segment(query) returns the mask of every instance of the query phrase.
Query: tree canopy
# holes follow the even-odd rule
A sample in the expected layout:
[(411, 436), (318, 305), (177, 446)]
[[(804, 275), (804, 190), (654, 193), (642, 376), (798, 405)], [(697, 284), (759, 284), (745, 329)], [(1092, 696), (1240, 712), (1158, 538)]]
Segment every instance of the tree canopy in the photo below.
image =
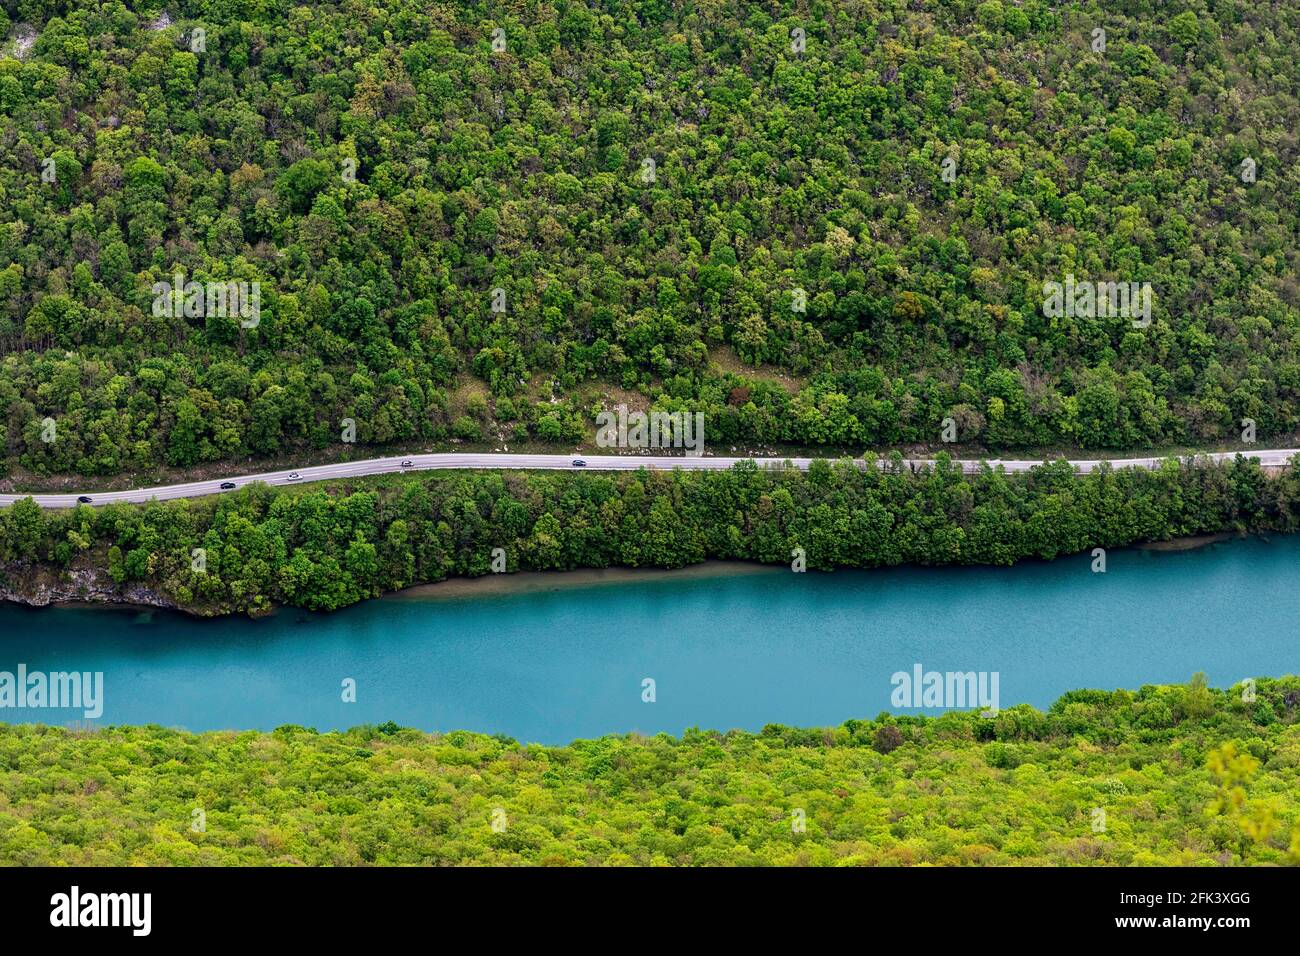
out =
[(1204, 690), (1209, 707), (1190, 711), (1188, 686), (1146, 686), (1135, 692), (1084, 690), (1067, 693), (1045, 713), (1020, 705), (989, 719), (957, 711), (937, 718), (880, 716), (831, 728), (765, 727), (761, 733), (689, 730), (681, 736), (612, 736), (553, 747), (470, 733), (425, 734), (389, 723), (332, 734), (287, 725), (272, 732), (191, 733), (153, 726), (87, 730), (0, 725), (0, 863), (23, 865), (1120, 865), (1137, 866), (1274, 865), (1300, 862), (1300, 811), (1294, 777), (1300, 754), (1300, 678), (1260, 679), (1250, 703), (1239, 690)]
[[(991, 467), (967, 477), (943, 455), (933, 468), (858, 468), (847, 462), (816, 461), (807, 472), (740, 464), (727, 471), (547, 472), (476, 472), (339, 481), (304, 487), (253, 485), (216, 497), (45, 512), (28, 499), (0, 512), (0, 583), (18, 596), (77, 575), (123, 597), (132, 588), (146, 588), (159, 600), (203, 615), (265, 611), (278, 603), (329, 611), (411, 585), (500, 571), (625, 567), (675, 568), (715, 558), (789, 564), (799, 548), (808, 568), (1011, 563), (1209, 532), (1300, 531), (1300, 474), (1293, 467), (1274, 477), (1242, 458), (1223, 464), (1180, 464), (1173, 459), (1156, 471), (1104, 468), (1081, 476), (1065, 460), (1013, 475)], [(493, 568), (494, 549), (500, 549), (505, 565)]]
[[(644, 405), (705, 412), (709, 442), (846, 448), (936, 441), (945, 417), (980, 446), (1113, 448), (1235, 440), (1248, 417), (1262, 438), (1300, 426), (1297, 268), (1300, 9), (1226, 0), (1067, 1), (857, 0), (805, 4), (636, 0), (349, 4), (183, 0), (162, 10), (133, 1), (17, 0), (0, 17), (0, 34), (30, 29), (34, 42), (10, 41), (0, 67), (0, 398), (8, 459), (38, 473), (108, 474), (330, 445), (350, 417), (360, 443), (527, 440), (569, 445), (592, 433), (591, 405), (614, 396)], [(1152, 323), (1046, 316), (1041, 285), (1071, 276), (1152, 284)], [(259, 283), (263, 306), (255, 328), (228, 316), (155, 316), (153, 285), (174, 278)], [(57, 441), (42, 440), (44, 419), (57, 422)]]

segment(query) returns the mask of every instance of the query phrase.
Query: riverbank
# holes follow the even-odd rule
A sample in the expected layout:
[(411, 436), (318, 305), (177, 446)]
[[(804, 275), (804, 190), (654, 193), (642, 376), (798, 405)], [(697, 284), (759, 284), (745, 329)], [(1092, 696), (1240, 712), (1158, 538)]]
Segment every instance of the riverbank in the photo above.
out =
[(157, 589), (138, 583), (117, 583), (102, 567), (72, 568), (61, 571), (47, 566), (34, 566), (20, 562), (8, 562), (0, 566), (0, 602), (36, 608), (111, 607), (131, 609), (161, 609), (176, 610), (199, 617), (207, 616), (197, 609), (185, 607)]
[(1137, 546), (1139, 550), (1154, 552), (1176, 552), (1197, 550), (1218, 544), (1251, 537), (1247, 532), (1224, 532), (1213, 534), (1193, 535), (1162, 541), (1147, 542)]
[[(639, 568), (613, 568), (550, 572), (518, 572), (511, 574), (491, 574), (473, 578), (456, 578), (434, 583), (418, 585), (385, 595), (383, 600), (421, 600), (473, 598), (508, 594), (525, 594), (560, 591), (565, 589), (666, 581), (684, 581), (737, 576), (791, 573), (787, 565), (766, 565), (754, 562), (710, 560), (700, 564), (677, 569)], [(1188, 536), (1164, 541), (1145, 542), (1133, 546), (1132, 550), (1161, 553), (1197, 551), (1219, 544), (1253, 537), (1243, 531)]]
[[(385, 593), (374, 600), (389, 601), (459, 600), (495, 596), (559, 592), (572, 589), (656, 582), (676, 582), (790, 573), (789, 566), (742, 561), (709, 560), (678, 569), (620, 567), (563, 571), (527, 571), (445, 579)], [(65, 580), (46, 569), (0, 569), (0, 602), (36, 608), (109, 608), (146, 611), (161, 609), (177, 611), (196, 618), (210, 618), (232, 614), (204, 606), (183, 606), (152, 588), (115, 582), (100, 569), (72, 569)], [(1244, 533), (1220, 533), (1138, 544), (1132, 550), (1159, 553), (1194, 551), (1252, 536)], [(247, 615), (255, 619), (297, 609), (290, 605), (279, 605)]]
[[(710, 560), (676, 569), (616, 567), (562, 571), (528, 571), (449, 578), (383, 593), (373, 600), (400, 601), (458, 600), (497, 596), (558, 592), (572, 589), (656, 582), (677, 582), (790, 573), (790, 566), (746, 561)], [(12, 563), (0, 566), (0, 602), (36, 608), (109, 608), (148, 611), (160, 609), (176, 611), (197, 618), (215, 618), (239, 613), (205, 605), (183, 605), (152, 587), (114, 581), (103, 568), (75, 568), (60, 574), (47, 567), (34, 567)], [(1134, 544), (1131, 550), (1158, 553), (1189, 552), (1253, 536), (1244, 532), (1225, 532)], [(290, 605), (279, 604), (246, 613), (254, 619), (297, 609)]]
[(473, 598), (510, 594), (528, 594), (560, 591), (569, 589), (667, 581), (682, 582), (715, 578), (788, 573), (790, 568), (779, 565), (767, 565), (751, 562), (711, 560), (678, 569), (616, 567), (612, 568), (546, 572), (523, 571), (510, 574), (491, 574), (473, 578), (454, 578), (434, 583), (418, 585), (385, 595), (383, 600), (425, 600)]
[[(595, 568), (658, 569), (694, 567), (715, 560), (819, 571), (909, 566), (1010, 565), (1085, 553), (1099, 546), (1110, 551), (1168, 537), (1168, 531), (1284, 533), (1300, 529), (1300, 474), (1267, 475), (1258, 464), (1236, 461), (1080, 474), (1063, 461), (1030, 474), (963, 474), (958, 469), (861, 471), (821, 461), (804, 470), (762, 469), (751, 463), (714, 471), (479, 471), (342, 480), (328, 488), (252, 486), (209, 498), (48, 511), (27, 500), (0, 510), (0, 562), (11, 569), (4, 582), (10, 598), (37, 605), (77, 599), (121, 603), (141, 600), (201, 616), (262, 615), (284, 606), (329, 612), (415, 586), (460, 579), (509, 580), (492, 569), (549, 574)], [(542, 577), (508, 585), (535, 588)]]

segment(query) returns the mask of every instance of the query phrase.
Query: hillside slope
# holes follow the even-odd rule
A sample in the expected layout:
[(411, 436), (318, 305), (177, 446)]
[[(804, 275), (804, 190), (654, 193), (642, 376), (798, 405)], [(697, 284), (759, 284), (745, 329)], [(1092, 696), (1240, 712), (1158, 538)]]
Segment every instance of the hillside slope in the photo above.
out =
[[(948, 417), (960, 441), (993, 449), (1023, 447), (1129, 448), (1236, 440), (1249, 418), (1261, 439), (1300, 427), (1296, 241), (1300, 222), (1300, 8), (1235, 0), (1088, 2), (909, 0), (752, 4), (747, 2), (447, 3), (401, 0), (353, 4), (186, 0), (161, 7), (85, 0), (8, 1), (0, 20), (9, 56), (0, 60), (0, 403), (8, 461), (34, 472), (101, 474), (270, 454), (340, 442), (350, 419), (357, 443), (530, 441), (570, 445), (593, 431), (592, 409), (616, 400), (705, 413), (710, 443), (859, 447), (937, 441)], [(1044, 282), (1150, 283), (1150, 321), (1048, 314)], [(169, 311), (159, 285), (241, 281), (259, 296), (256, 320), (203, 298)]]
[(86, 731), (0, 726), (0, 862), (9, 864), (614, 865), (888, 865), (929, 863), (943, 865), (1263, 865), (1300, 863), (1300, 724), (1300, 679), (1259, 680), (1255, 701), (1244, 702), (1242, 688), (1144, 687), (1139, 693), (1080, 691), (1065, 695), (1045, 714), (1020, 706), (991, 719), (956, 712), (940, 718), (882, 718), (823, 729), (765, 728), (761, 734), (689, 731), (681, 737), (609, 737), (548, 748), (470, 733), (428, 735), (387, 725), (326, 734), (289, 726), (270, 733), (186, 733), (154, 727)]

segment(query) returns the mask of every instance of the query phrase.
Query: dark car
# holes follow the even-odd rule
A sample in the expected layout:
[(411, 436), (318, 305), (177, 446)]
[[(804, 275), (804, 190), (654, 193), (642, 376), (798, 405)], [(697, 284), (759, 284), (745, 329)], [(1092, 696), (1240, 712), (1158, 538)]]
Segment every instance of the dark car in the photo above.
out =
[(581, 458), (572, 460), (571, 465), (574, 467), (586, 467), (587, 462)]
[(227, 481), (220, 483), (220, 490), (232, 490), (236, 488), (236, 484), (234, 482)]
[(78, 496), (77, 501), (80, 503), (91, 503), (92, 501), (91, 497), (84, 495), (80, 495), (82, 496)]

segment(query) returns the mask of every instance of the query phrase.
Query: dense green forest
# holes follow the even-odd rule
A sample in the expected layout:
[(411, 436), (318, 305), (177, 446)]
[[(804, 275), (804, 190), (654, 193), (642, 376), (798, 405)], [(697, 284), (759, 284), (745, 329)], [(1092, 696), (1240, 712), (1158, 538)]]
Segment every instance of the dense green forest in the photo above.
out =
[(167, 602), (204, 614), (263, 611), (278, 603), (330, 611), (408, 585), (503, 571), (627, 567), (679, 567), (713, 558), (796, 564), (796, 548), (809, 570), (915, 564), (1004, 564), (1206, 532), (1300, 530), (1300, 471), (1293, 467), (1272, 478), (1248, 460), (1190, 466), (1171, 459), (1160, 470), (1102, 470), (1081, 476), (1065, 460), (1014, 475), (987, 467), (977, 476), (965, 476), (942, 454), (935, 468), (858, 468), (847, 462), (816, 461), (808, 471), (762, 468), (749, 461), (726, 471), (549, 472), (463, 473), (326, 483), (308, 489), (256, 484), (216, 497), (45, 512), (28, 498), (0, 512), (0, 586), (25, 596), (54, 581), (90, 578), (117, 587), (144, 586)]
[(767, 726), (760, 734), (690, 730), (681, 737), (612, 736), (553, 748), (463, 732), (429, 735), (390, 724), (325, 734), (295, 726), (259, 732), (186, 733), (156, 726), (94, 730), (0, 725), (0, 863), (24, 865), (368, 865), (907, 865), (1260, 865), (1300, 863), (1300, 678), (1259, 679), (1253, 702), (1239, 689), (1216, 692), (1199, 681), (1127, 692), (1068, 692), (1044, 714), (1022, 705), (989, 720), (958, 711), (937, 718), (880, 716), (820, 730)]
[[(164, 6), (88, 0), (2, 0), (0, 82), (0, 415), (10, 469), (92, 475), (328, 447), (352, 418), (359, 444), (532, 441), (575, 444), (593, 431), (592, 410), (611, 401), (706, 413), (709, 442), (862, 448), (937, 441), (945, 416), (957, 422), (960, 441), (987, 447), (1115, 447), (1236, 440), (1246, 417), (1264, 438), (1300, 427), (1300, 289), (1296, 282), (1300, 189), (1300, 6), (1247, 0), (809, 0), (559, 0), (291, 4), (282, 0), (176, 0)], [(1152, 283), (1152, 323), (1047, 316), (1041, 287), (1066, 277)], [(180, 275), (187, 281), (243, 280), (260, 287), (260, 317), (157, 315), (155, 284)]]

